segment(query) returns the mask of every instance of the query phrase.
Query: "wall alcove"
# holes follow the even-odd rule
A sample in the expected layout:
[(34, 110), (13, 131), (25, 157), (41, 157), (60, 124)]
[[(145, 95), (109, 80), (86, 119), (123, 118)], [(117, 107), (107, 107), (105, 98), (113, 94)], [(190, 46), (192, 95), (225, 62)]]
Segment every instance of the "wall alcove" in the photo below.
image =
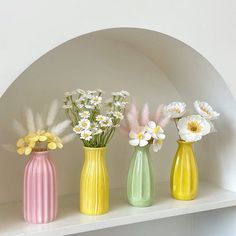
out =
[[(90, 33), (71, 40), (50, 51), (40, 58), (19, 76), (0, 99), (0, 108), (3, 112), (0, 118), (0, 131), (2, 135), (0, 139), (0, 144), (15, 143), (17, 138), (12, 128), (13, 117), (22, 121), (22, 111), (25, 106), (32, 107), (34, 111), (43, 111), (54, 98), (61, 100), (64, 92), (79, 88), (89, 89), (100, 88), (110, 93), (111, 91), (124, 89), (130, 92), (141, 105), (148, 101), (153, 111), (157, 104), (167, 103), (176, 100), (184, 101), (192, 108), (192, 104), (196, 99), (208, 101), (222, 115), (216, 123), (217, 133), (212, 134), (195, 145), (199, 166), (201, 179), (205, 182), (212, 183), (226, 189), (236, 192), (236, 183), (234, 179), (236, 175), (234, 155), (236, 148), (233, 144), (236, 138), (235, 131), (236, 105), (233, 97), (220, 75), (212, 65), (202, 56), (190, 47), (176, 39), (160, 33), (144, 29), (126, 28), (115, 28)], [(79, 178), (83, 160), (82, 147), (79, 140), (74, 140), (61, 151), (52, 153), (52, 157), (55, 161), (58, 172), (59, 184), (59, 194), (63, 195), (77, 193), (79, 188)], [(21, 191), (23, 170), (26, 160), (19, 157), (15, 154), (0, 149), (0, 187), (4, 190), (0, 196), (0, 203), (5, 203), (21, 200)], [(111, 188), (121, 188), (126, 186), (126, 177), (132, 150), (127, 141), (117, 133), (115, 137), (110, 144), (107, 158), (110, 174)], [(167, 129), (167, 140), (161, 152), (153, 156), (157, 182), (165, 182), (169, 180), (170, 166), (176, 147), (177, 136), (173, 124), (170, 124)], [(60, 119), (64, 119), (64, 114), (61, 108)]]

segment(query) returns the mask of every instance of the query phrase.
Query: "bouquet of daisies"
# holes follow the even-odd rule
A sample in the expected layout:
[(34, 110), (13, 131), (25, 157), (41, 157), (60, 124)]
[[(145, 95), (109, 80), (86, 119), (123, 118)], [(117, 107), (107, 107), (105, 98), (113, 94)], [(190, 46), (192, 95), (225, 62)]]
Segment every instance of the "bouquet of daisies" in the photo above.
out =
[(174, 121), (178, 131), (180, 140), (188, 142), (194, 142), (202, 139), (202, 137), (212, 132), (216, 131), (212, 122), (214, 120), (218, 118), (220, 114), (218, 112), (214, 111), (212, 107), (206, 102), (200, 101), (194, 101), (194, 108), (198, 114), (194, 115), (184, 116), (186, 113), (186, 104), (182, 102), (173, 102), (165, 106), (164, 107), (164, 113), (170, 117)]
[[(25, 115), (26, 123), (25, 125), (17, 120), (14, 120), (13, 127), (15, 131), (21, 138), (16, 142), (17, 150), (18, 155), (28, 155), (34, 151), (41, 151), (54, 150), (58, 148), (61, 149), (63, 148), (63, 144), (72, 141), (75, 136), (74, 133), (63, 135), (66, 129), (70, 126), (70, 120), (65, 120), (55, 124), (55, 122), (59, 107), (59, 104), (57, 100), (52, 102), (52, 103), (47, 113), (47, 115), (44, 119), (42, 114), (38, 113), (34, 113), (31, 108), (25, 108)], [(13, 151), (15, 150), (14, 146), (10, 145), (3, 145), (3, 147), (9, 151)]]
[(77, 90), (70, 92), (65, 93), (64, 99), (64, 103), (63, 107), (65, 111), (66, 116), (70, 119), (72, 124), (73, 130), (79, 137), (82, 141), (85, 147), (93, 147), (91, 148), (105, 147), (112, 138), (114, 134), (116, 129), (119, 125), (120, 121), (124, 118), (124, 114), (126, 107), (128, 103), (128, 99), (129, 93), (126, 91), (114, 92), (109, 100), (103, 103), (103, 96), (104, 92), (99, 89), (91, 91), (85, 91), (81, 89), (77, 89)]
[(153, 152), (157, 152), (161, 149), (165, 136), (163, 128), (169, 123), (170, 116), (166, 116), (162, 117), (163, 104), (159, 106), (154, 114), (150, 114), (148, 104), (145, 104), (140, 110), (137, 106), (133, 101), (129, 109), (126, 114), (124, 121), (121, 123), (120, 132), (126, 136), (129, 136), (130, 140), (129, 139), (129, 144), (133, 146), (138, 146), (143, 147), (147, 145), (153, 145)]

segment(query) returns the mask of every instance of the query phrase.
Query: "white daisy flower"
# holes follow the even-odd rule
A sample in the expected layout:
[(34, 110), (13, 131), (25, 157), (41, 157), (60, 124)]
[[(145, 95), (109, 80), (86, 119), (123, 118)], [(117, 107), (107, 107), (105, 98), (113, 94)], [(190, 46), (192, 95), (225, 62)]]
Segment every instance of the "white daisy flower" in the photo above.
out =
[(73, 130), (76, 134), (80, 134), (82, 130), (80, 126), (78, 125), (76, 125), (73, 129)]
[(97, 92), (102, 94), (106, 93), (102, 90), (100, 89), (97, 89)]
[(125, 117), (124, 116), (121, 112), (117, 111), (113, 112), (112, 111), (112, 115), (117, 119), (121, 120)]
[(206, 102), (202, 101), (195, 101), (194, 104), (195, 109), (199, 114), (200, 115), (206, 119), (209, 120), (213, 120), (217, 119), (220, 114), (218, 112), (214, 111), (212, 107)]
[(96, 121), (98, 121), (98, 122), (106, 120), (106, 116), (101, 115), (97, 115), (96, 117)]
[(151, 135), (153, 139), (159, 139), (164, 140), (165, 138), (164, 130), (154, 122), (153, 121), (149, 121), (146, 127), (147, 132)]
[(122, 90), (121, 93), (125, 96), (127, 97), (130, 96), (130, 93), (124, 90)]
[(133, 131), (132, 130), (129, 134), (130, 139), (129, 144), (133, 146), (138, 146), (142, 147), (147, 145), (149, 140), (151, 139), (151, 135), (144, 130), (146, 129), (142, 129), (141, 131), (137, 133)]
[(93, 90), (88, 90), (87, 93), (90, 94), (96, 94), (97, 91)]
[(88, 111), (84, 111), (80, 113), (79, 112), (79, 116), (84, 119), (91, 117), (90, 116), (90, 112)]
[(85, 130), (80, 133), (80, 138), (86, 140), (86, 141), (90, 141), (92, 138), (92, 132), (89, 130)]
[(99, 122), (101, 127), (111, 127), (113, 124), (112, 119), (110, 117), (106, 117), (105, 120), (103, 120)]
[(96, 106), (100, 104), (101, 104), (102, 100), (102, 97), (100, 96), (94, 96), (91, 100), (90, 102), (92, 102), (90, 103)]
[(164, 106), (163, 110), (165, 115), (167, 116), (171, 116), (171, 118), (181, 118), (184, 114), (186, 111), (186, 104), (181, 102), (173, 102), (171, 103), (166, 106)]
[(163, 144), (163, 140), (161, 139), (153, 139), (153, 151), (156, 152), (157, 152), (161, 149)]
[(122, 96), (124, 95), (120, 92), (112, 92), (112, 96)]
[(84, 95), (87, 93), (85, 91), (81, 89), (78, 89), (76, 90), (79, 94)]
[(90, 128), (91, 124), (89, 120), (87, 119), (82, 119), (78, 122), (80, 123), (78, 124), (81, 129), (86, 130)]
[(123, 102), (118, 101), (114, 102), (114, 106), (118, 108), (124, 108), (126, 106), (127, 102)]
[(199, 115), (193, 115), (185, 117), (184, 117), (179, 120), (177, 124), (177, 125), (179, 132), (180, 138), (187, 142), (194, 142), (199, 140), (203, 137), (202, 136), (209, 134), (211, 127), (209, 123), (206, 119)]

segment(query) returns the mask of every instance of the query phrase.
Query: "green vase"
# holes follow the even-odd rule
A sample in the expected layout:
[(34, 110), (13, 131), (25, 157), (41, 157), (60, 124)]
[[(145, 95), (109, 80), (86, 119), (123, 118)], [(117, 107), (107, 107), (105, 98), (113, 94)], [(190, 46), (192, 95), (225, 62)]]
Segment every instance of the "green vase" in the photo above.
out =
[(127, 188), (127, 195), (129, 203), (134, 206), (139, 207), (146, 207), (152, 205), (154, 200), (155, 192), (153, 176), (152, 164), (150, 156), (149, 148), (149, 144), (148, 146), (142, 147), (137, 146), (134, 151), (132, 157), (128, 175)]

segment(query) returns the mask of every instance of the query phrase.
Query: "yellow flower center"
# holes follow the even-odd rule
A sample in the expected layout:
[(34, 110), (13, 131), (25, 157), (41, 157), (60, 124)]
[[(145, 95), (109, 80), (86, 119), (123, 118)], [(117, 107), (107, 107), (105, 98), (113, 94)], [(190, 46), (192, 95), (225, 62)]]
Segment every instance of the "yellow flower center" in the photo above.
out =
[(201, 127), (199, 123), (195, 121), (192, 121), (188, 123), (188, 125), (187, 129), (194, 133), (199, 133), (201, 131)]
[(160, 130), (160, 126), (155, 126), (157, 127), (153, 128), (153, 132), (156, 133), (158, 133)]
[(88, 138), (90, 135), (88, 133), (84, 133), (83, 136), (84, 138)]
[(143, 138), (143, 133), (138, 133), (137, 135), (137, 139), (142, 140)]
[(82, 127), (86, 128), (87, 127), (87, 123), (86, 122), (82, 122)]
[(80, 132), (81, 130), (78, 126), (73, 129), (77, 132)]
[(174, 108), (173, 109), (172, 107), (171, 112), (176, 113), (181, 113), (180, 109), (176, 107)]

